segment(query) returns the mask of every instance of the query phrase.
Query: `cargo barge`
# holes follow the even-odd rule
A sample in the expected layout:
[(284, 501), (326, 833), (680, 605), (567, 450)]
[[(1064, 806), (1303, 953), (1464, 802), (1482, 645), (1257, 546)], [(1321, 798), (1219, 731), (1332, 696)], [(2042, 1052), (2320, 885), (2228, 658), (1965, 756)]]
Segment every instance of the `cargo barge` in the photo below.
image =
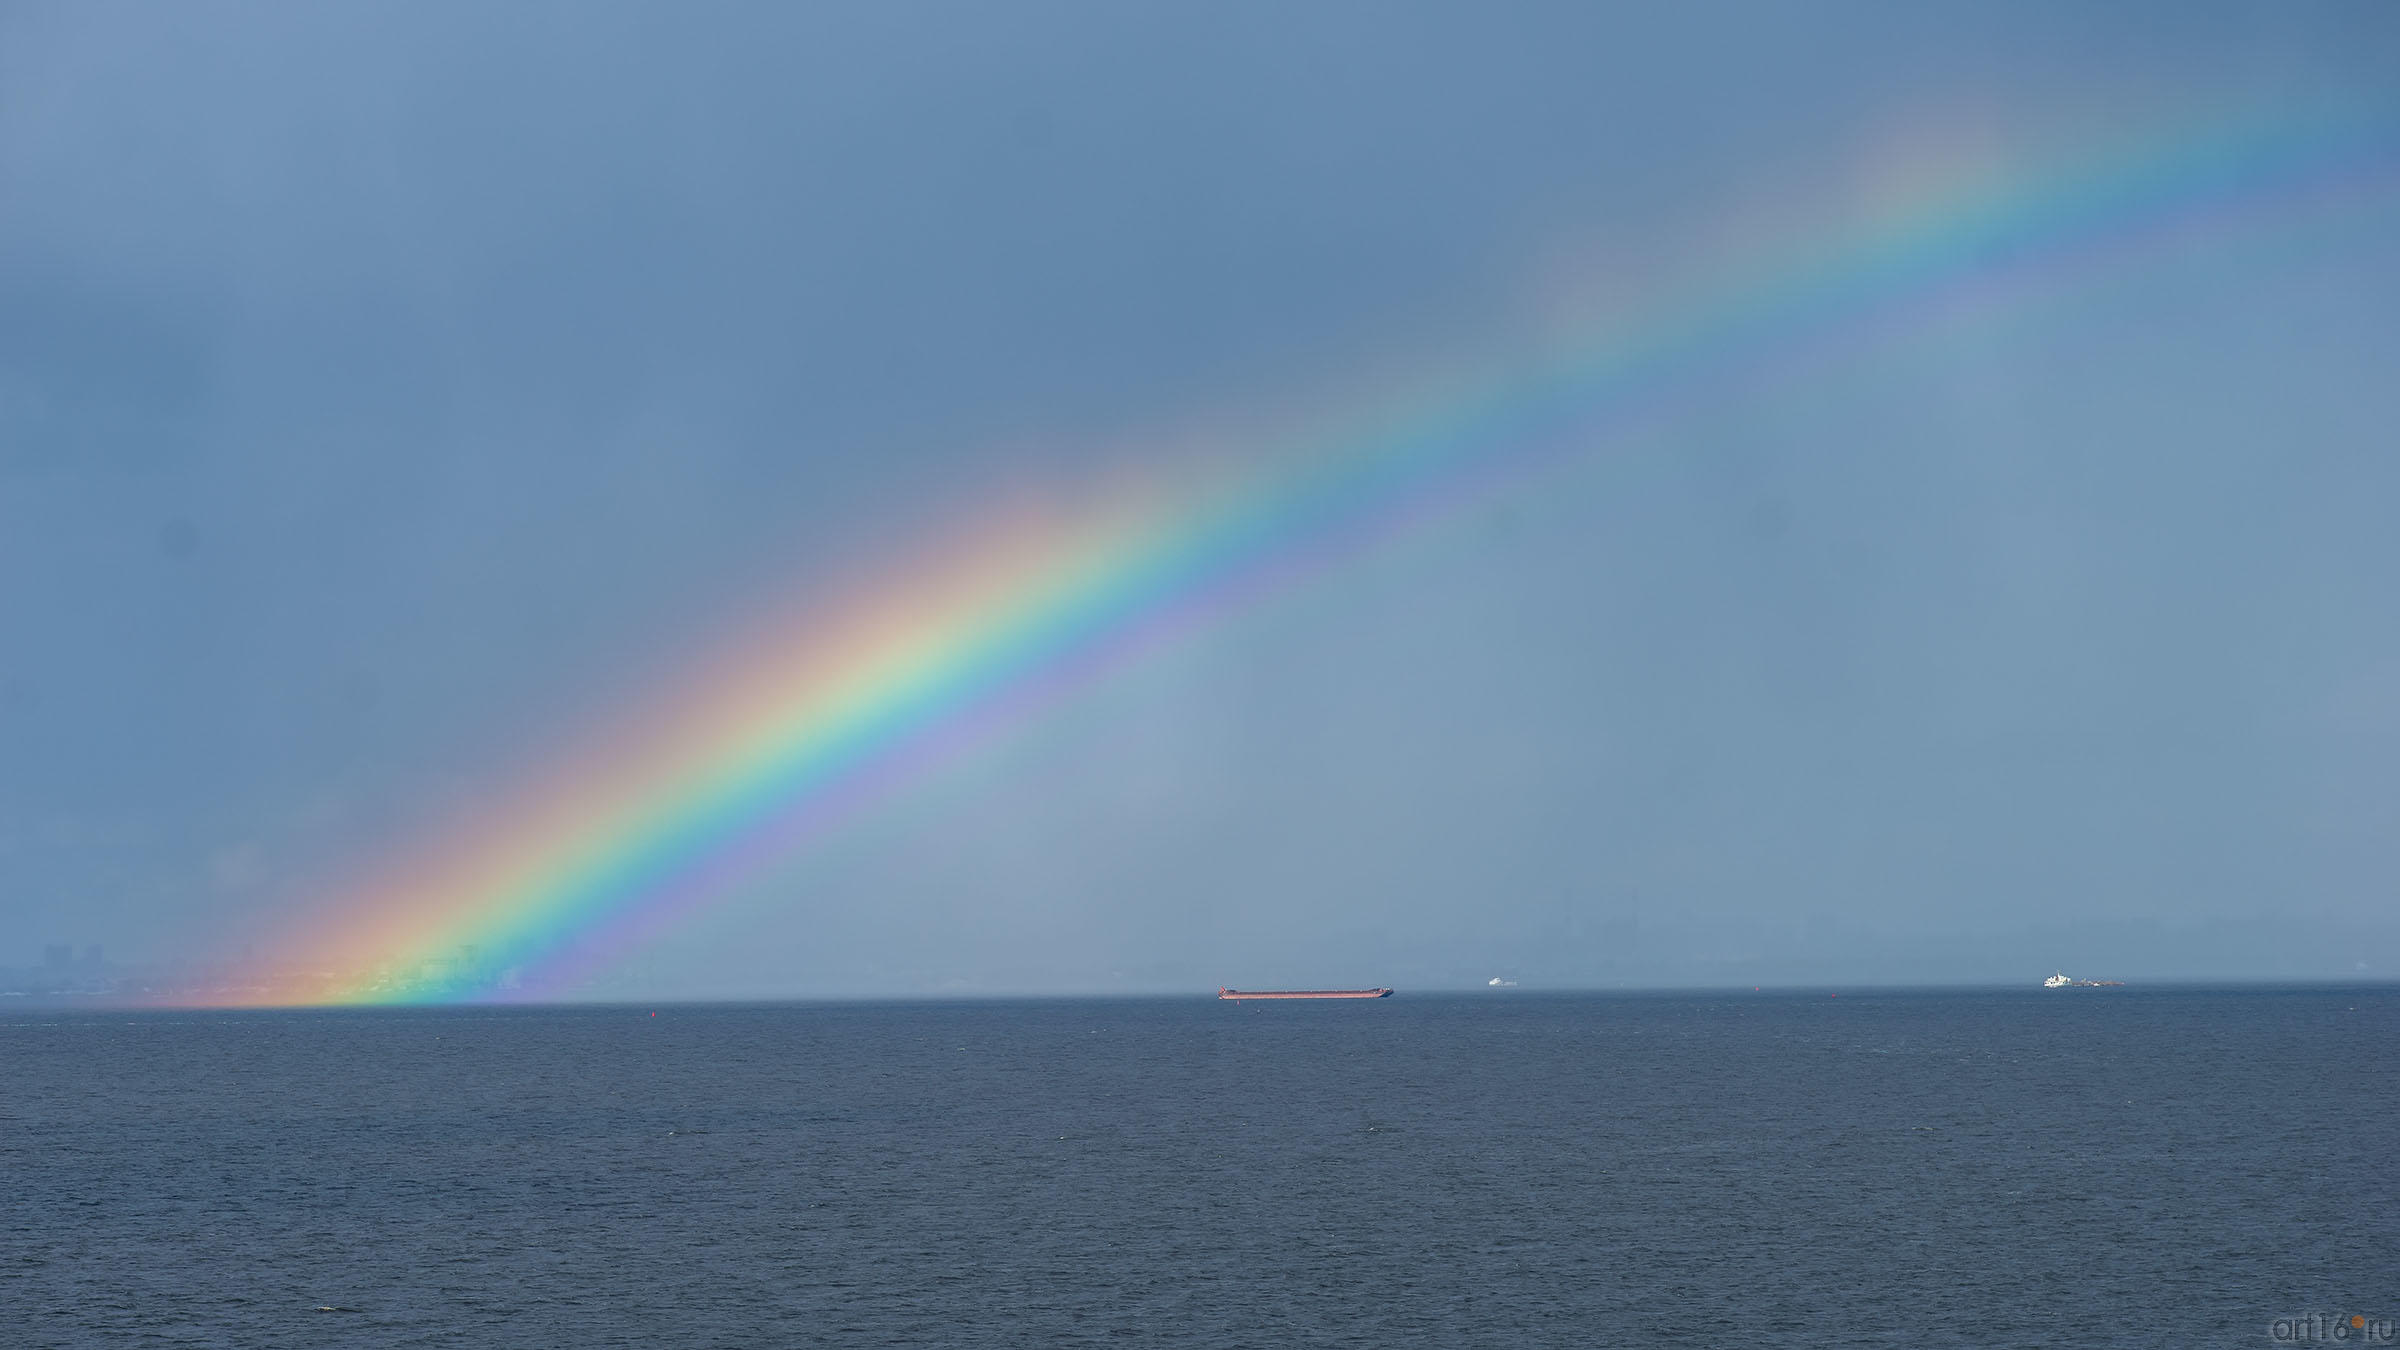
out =
[(1302, 990), (1244, 991), (1221, 987), (1218, 996), (1221, 1000), (1286, 999), (1365, 999), (1391, 997), (1393, 990), (1389, 987), (1347, 990)]

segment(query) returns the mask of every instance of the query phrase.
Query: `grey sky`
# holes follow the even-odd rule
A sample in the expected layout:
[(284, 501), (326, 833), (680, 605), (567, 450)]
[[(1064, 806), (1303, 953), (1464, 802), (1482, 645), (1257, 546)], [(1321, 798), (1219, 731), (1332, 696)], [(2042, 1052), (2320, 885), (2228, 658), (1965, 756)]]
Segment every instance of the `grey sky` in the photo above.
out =
[[(798, 597), (839, 591), (995, 493), (1066, 494), (1120, 462), (1432, 367), (1506, 363), (1667, 284), (1884, 210), (1890, 196), (2234, 108), (2354, 103), (2400, 87), (2400, 12), (2387, 5), (574, 5), (0, 6), (0, 966), (70, 941), (131, 961), (215, 957), (258, 943), (370, 861), (408, 850), (657, 692), (696, 654)], [(1553, 984), (2130, 975), (2333, 975), (2400, 970), (2400, 637), (2391, 624), (2400, 474), (2400, 204), (2391, 190), (2189, 236), (1775, 379), (1728, 372), (1716, 397), (1490, 509), (1339, 569), (1154, 657), (644, 957), (651, 988), (699, 994), (1159, 988), (1311, 978), (1437, 983), (1506, 972)]]

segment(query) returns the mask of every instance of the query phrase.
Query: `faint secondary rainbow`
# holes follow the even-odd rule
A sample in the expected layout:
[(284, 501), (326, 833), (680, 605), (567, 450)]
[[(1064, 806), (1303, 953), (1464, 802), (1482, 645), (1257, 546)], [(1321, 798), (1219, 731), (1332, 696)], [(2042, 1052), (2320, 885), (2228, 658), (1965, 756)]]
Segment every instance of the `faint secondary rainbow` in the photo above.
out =
[(1276, 457), (1248, 480), (1212, 492), (1131, 494), (1118, 508), (1068, 519), (1016, 518), (862, 591), (845, 611), (767, 633), (726, 652), (677, 699), (633, 718), (628, 736), (594, 748), (482, 827), (335, 899), (304, 952), (343, 973), (245, 997), (256, 1002), (411, 1002), (458, 995), (422, 970), (469, 946), (523, 968), (516, 998), (566, 991), (700, 906), (758, 877), (970, 747), (1173, 633), (1591, 442), (1620, 419), (1663, 409), (1705, 380), (1912, 319), (1951, 299), (2064, 264), (2122, 258), (2178, 228), (2390, 191), (2400, 159), (2400, 108), (2330, 118), (2253, 120), (2180, 137), (1878, 223), (1564, 349), (1555, 359), (1352, 419), (1352, 431)]

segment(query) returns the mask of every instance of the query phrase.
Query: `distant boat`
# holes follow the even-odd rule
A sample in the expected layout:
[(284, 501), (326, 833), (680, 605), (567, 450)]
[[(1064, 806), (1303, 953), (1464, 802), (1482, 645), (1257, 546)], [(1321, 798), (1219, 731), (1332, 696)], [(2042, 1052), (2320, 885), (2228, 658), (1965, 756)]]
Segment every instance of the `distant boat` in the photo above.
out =
[(2075, 979), (2057, 973), (2043, 981), (2044, 988), (2076, 987), (2081, 988), (2100, 988), (2123, 987), (2123, 981)]
[(1518, 981), (1501, 977), (1494, 977), (1488, 981), (1487, 987), (1498, 988), (1510, 988), (1517, 987)]
[(1388, 987), (1348, 990), (1313, 990), (1243, 991), (1220, 987), (1219, 998), (1225, 1000), (1288, 999), (1365, 999), (1390, 997), (1394, 991)]

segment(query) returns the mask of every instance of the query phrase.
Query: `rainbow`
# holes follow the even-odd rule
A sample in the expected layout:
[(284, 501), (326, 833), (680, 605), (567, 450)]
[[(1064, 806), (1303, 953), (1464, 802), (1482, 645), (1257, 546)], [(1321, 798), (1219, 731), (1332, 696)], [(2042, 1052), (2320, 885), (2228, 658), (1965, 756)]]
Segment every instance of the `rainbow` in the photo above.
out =
[[(2400, 157), (2400, 108), (2314, 118), (2254, 118), (2160, 140), (1876, 223), (1563, 348), (1554, 358), (1347, 422), (1352, 428), (1261, 458), (1269, 467), (1211, 491), (1129, 493), (1113, 508), (1062, 519), (1027, 513), (864, 590), (850, 607), (739, 643), (618, 740), (588, 748), (488, 824), (332, 897), (298, 947), (321, 974), (253, 988), (245, 1003), (356, 1003), (552, 997), (568, 993), (699, 908), (791, 860), (966, 751), (1178, 633), (1590, 446), (1608, 429), (1663, 410), (1705, 380), (1901, 328), (1948, 304), (2085, 263), (2109, 266), (2176, 232), (2388, 192)], [(502, 986), (441, 968), (464, 948), (515, 968)]]

